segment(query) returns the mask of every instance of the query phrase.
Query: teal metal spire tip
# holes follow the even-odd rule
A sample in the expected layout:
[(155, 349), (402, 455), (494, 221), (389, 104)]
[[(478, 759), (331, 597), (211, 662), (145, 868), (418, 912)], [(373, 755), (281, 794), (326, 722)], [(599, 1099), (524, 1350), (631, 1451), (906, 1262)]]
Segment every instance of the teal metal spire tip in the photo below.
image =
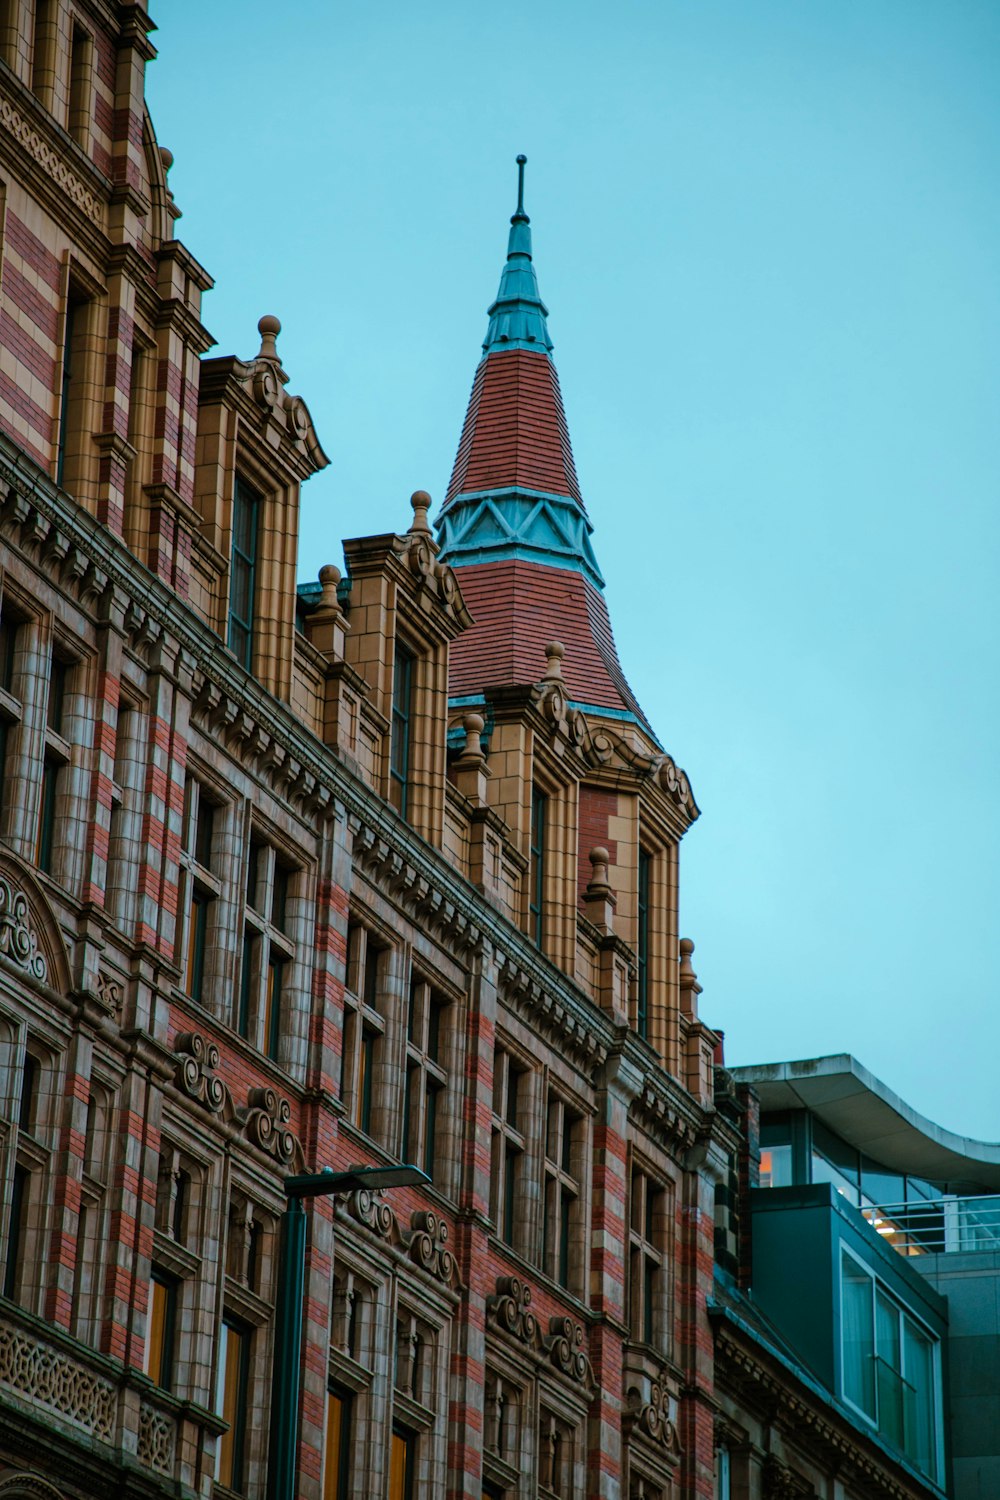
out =
[(521, 153), (516, 158), (518, 169), (518, 194), (516, 210), (511, 217), (506, 264), (502, 273), (497, 298), (488, 310), (490, 320), (483, 349), (486, 354), (499, 349), (521, 348), (548, 354), (553, 347), (546, 325), (547, 309), (541, 299), (532, 260), (530, 220), (524, 208), (524, 173), (527, 157)]

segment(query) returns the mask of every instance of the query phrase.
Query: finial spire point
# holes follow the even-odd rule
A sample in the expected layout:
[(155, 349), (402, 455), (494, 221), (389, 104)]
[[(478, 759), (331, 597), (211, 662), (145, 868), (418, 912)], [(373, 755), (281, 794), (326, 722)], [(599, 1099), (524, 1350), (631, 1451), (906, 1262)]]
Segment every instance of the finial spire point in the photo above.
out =
[(514, 223), (519, 219), (529, 222), (528, 217), (524, 209), (523, 199), (524, 191), (524, 168), (528, 158), (523, 154), (519, 154), (516, 159), (518, 170), (518, 198), (516, 211), (510, 222)]

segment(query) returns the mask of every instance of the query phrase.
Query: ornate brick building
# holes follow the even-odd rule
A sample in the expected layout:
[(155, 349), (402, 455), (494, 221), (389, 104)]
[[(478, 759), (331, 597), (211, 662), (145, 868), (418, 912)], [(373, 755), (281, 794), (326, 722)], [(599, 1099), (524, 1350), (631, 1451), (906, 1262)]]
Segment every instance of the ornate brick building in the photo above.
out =
[[(658, 742), (619, 665), (575, 470), (521, 196), (436, 541), (420, 491), (407, 530), (346, 541), (345, 563), (296, 588), (299, 486), (327, 461), (304, 401), (290, 393), (269, 316), (253, 358), (210, 358), (200, 302), (212, 279), (174, 235), (176, 213), (143, 95), (151, 23), (141, 5), (98, 0), (6, 0), (0, 7), (0, 758), (0, 1258), (0, 1496), (264, 1496), (284, 1179), (292, 1173), (414, 1160), (431, 1185), (310, 1202), (296, 1489), (300, 1496), (697, 1497), (730, 1483), (717, 1429), (712, 1302), (716, 1243), (738, 1246), (742, 1115), (714, 1093), (714, 1034), (699, 1021), (691, 949), (677, 934), (677, 848), (698, 811), (687, 779)], [(887, 1495), (926, 1493), (883, 1455), (873, 1465)], [(778, 1437), (766, 1473), (791, 1483)]]

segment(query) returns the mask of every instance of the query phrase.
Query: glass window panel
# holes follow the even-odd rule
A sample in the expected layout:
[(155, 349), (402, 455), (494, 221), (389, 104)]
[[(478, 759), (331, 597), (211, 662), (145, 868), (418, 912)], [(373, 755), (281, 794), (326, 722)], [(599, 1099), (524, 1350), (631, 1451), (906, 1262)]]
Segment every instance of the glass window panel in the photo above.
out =
[(842, 1310), (843, 1324), (842, 1337), (843, 1383), (845, 1396), (874, 1420), (876, 1416), (874, 1369), (874, 1326), (873, 1285), (871, 1277), (846, 1253), (842, 1253)]
[(766, 1188), (778, 1188), (792, 1185), (793, 1177), (792, 1158), (792, 1148), (790, 1144), (781, 1144), (762, 1148), (760, 1164), (760, 1186)]

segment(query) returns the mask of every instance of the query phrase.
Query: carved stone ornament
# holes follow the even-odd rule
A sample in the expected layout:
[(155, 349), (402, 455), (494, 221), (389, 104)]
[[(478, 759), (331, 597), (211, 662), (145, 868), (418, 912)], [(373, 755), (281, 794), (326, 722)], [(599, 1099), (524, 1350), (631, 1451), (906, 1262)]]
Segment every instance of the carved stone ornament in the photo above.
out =
[(634, 1387), (629, 1390), (626, 1417), (631, 1427), (645, 1435), (665, 1450), (672, 1462), (680, 1459), (681, 1451), (676, 1425), (673, 1419), (670, 1394), (666, 1379), (662, 1376), (651, 1382), (649, 1400), (644, 1400), (639, 1389)]
[(24, 892), (13, 885), (8, 878), (0, 876), (0, 953), (35, 979), (44, 983), (48, 977), (48, 967), (45, 957), (39, 950), (37, 933), (32, 923), (28, 900)]
[(368, 1188), (360, 1188), (348, 1195), (346, 1202), (347, 1213), (357, 1222), (363, 1225), (378, 1236), (391, 1241), (399, 1240), (399, 1229), (395, 1214), (389, 1205), (378, 1195)]
[(492, 1323), (499, 1329), (532, 1348), (541, 1348), (541, 1337), (536, 1316), (530, 1311), (531, 1289), (516, 1276), (497, 1278), (495, 1294), (487, 1299), (487, 1321)]
[(403, 1237), (409, 1257), (417, 1265), (447, 1285), (461, 1286), (454, 1255), (445, 1247), (448, 1236), (447, 1225), (431, 1211), (420, 1210), (413, 1213), (411, 1220), (411, 1231)]
[(175, 1080), (177, 1087), (191, 1099), (202, 1104), (213, 1113), (221, 1113), (225, 1108), (229, 1094), (225, 1083), (214, 1074), (220, 1060), (219, 1048), (213, 1043), (207, 1042), (199, 1033), (183, 1032), (174, 1038)]
[(543, 1347), (551, 1363), (566, 1376), (592, 1391), (596, 1388), (592, 1367), (584, 1345), (585, 1334), (583, 1326), (568, 1317), (554, 1317), (550, 1323), (550, 1334), (543, 1339)]
[(773, 1454), (768, 1454), (764, 1462), (762, 1478), (762, 1490), (763, 1500), (808, 1500), (815, 1495), (815, 1491), (808, 1481), (790, 1469)]
[(175, 1423), (169, 1415), (143, 1402), (140, 1409), (137, 1457), (142, 1464), (161, 1473), (172, 1474), (174, 1463)]
[(460, 955), (477, 947), (482, 941), (482, 930), (419, 869), (374, 828), (352, 816), (348, 822), (353, 836), (354, 855), (361, 867), (377, 886), (406, 908), (408, 914)]
[(58, 1491), (55, 1487), (39, 1475), (26, 1472), (6, 1474), (0, 1481), (0, 1495), (7, 1500), (64, 1500), (63, 1492)]
[(59, 1352), (52, 1345), (28, 1336), (7, 1325), (0, 1327), (0, 1382), (22, 1398), (48, 1407), (105, 1442), (113, 1441), (117, 1408), (117, 1393), (112, 1384), (90, 1371), (80, 1362)]
[(248, 1095), (248, 1111), (245, 1122), (246, 1134), (252, 1143), (273, 1157), (282, 1165), (290, 1165), (301, 1153), (301, 1147), (289, 1124), (291, 1113), (289, 1101), (279, 1097), (271, 1088), (250, 1088)]
[(100, 1003), (108, 1013), (117, 1017), (121, 1015), (124, 991), (121, 981), (113, 977), (104, 971), (99, 971), (97, 978), (97, 994)]

